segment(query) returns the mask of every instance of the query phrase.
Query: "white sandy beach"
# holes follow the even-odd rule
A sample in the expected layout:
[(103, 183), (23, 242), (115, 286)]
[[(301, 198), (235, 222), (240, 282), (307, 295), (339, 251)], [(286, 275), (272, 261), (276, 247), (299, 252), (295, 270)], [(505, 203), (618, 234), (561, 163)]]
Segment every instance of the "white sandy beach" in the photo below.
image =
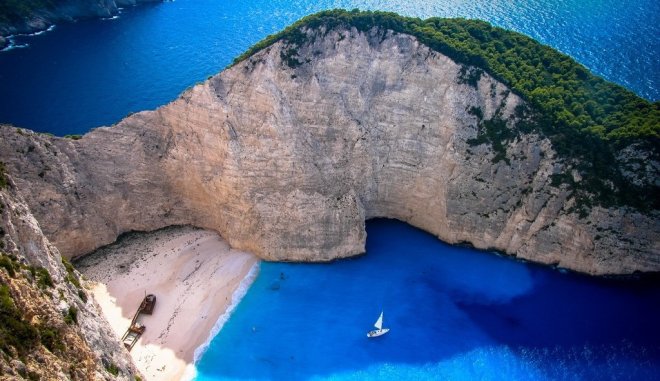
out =
[(138, 368), (148, 380), (179, 380), (193, 363), (195, 350), (206, 342), (218, 319), (230, 306), (234, 292), (251, 280), (256, 271), (257, 259), (254, 255), (231, 249), (227, 243), (215, 232), (187, 227), (174, 227), (150, 233), (133, 234), (76, 262), (76, 266), (88, 280), (95, 298), (119, 339), (122, 337), (145, 294), (156, 294), (157, 302), (152, 315), (140, 315), (138, 322), (146, 326), (146, 330), (132, 350), (131, 355)]

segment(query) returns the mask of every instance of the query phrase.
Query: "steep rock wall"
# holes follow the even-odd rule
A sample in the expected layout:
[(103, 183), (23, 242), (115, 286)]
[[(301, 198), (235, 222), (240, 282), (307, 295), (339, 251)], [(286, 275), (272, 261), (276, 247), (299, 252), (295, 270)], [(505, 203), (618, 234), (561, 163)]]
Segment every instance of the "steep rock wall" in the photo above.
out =
[[(8, 179), (8, 184), (0, 190), (0, 286), (6, 289), (9, 299), (23, 321), (27, 322), (38, 332), (32, 343), (29, 335), (16, 329), (4, 314), (1, 326), (17, 336), (19, 343), (25, 348), (16, 348), (11, 341), (6, 341), (4, 336), (0, 334), (0, 379), (7, 380), (118, 380), (133, 381), (139, 374), (128, 353), (119, 342), (111, 328), (102, 315), (100, 308), (83, 287), (74, 283), (79, 276), (72, 267), (70, 273), (64, 266), (58, 250), (44, 236), (37, 221), (20, 195), (12, 181)], [(33, 271), (40, 268), (47, 272), (52, 283), (45, 286), (40, 279), (42, 275)], [(65, 319), (75, 310), (75, 321)], [(7, 312), (3, 304), (3, 313)]]
[(514, 108), (524, 101), (485, 73), (474, 86), (461, 79), (461, 66), (424, 46), (411, 36), (376, 30), (366, 33), (353, 30), (307, 31), (316, 36), (295, 50), (281, 41), (183, 93), (179, 99), (156, 110), (134, 114), (111, 128), (98, 128), (77, 141), (50, 137), (8, 127), (1, 129), (0, 153), (48, 238), (68, 257), (84, 254), (130, 230), (151, 230), (174, 224), (190, 224), (216, 230), (234, 246), (271, 260), (324, 261), (363, 253), (366, 235), (363, 222), (370, 217), (392, 217), (411, 223), (451, 243), (468, 243), (479, 248), (499, 250), (532, 261), (557, 265), (592, 274), (625, 273), (660, 270), (660, 244), (652, 238), (660, 235), (657, 212), (645, 215), (626, 208), (593, 208), (585, 218), (572, 213), (569, 189), (551, 186), (551, 175), (565, 170), (548, 140), (536, 135), (525, 135), (506, 148), (509, 162), (498, 160), (488, 144), (472, 146), (467, 141), (477, 135), (477, 117), (469, 109), (478, 108), (486, 120), (497, 114), (514, 123)]

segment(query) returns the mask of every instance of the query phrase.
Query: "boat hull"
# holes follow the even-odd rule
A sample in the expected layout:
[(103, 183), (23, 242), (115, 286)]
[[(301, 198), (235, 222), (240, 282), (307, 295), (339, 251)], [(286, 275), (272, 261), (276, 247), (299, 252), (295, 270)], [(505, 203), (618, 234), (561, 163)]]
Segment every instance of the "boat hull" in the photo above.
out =
[(387, 328), (383, 328), (385, 329), (378, 329), (368, 332), (367, 337), (372, 338), (381, 336), (387, 333), (391, 329)]

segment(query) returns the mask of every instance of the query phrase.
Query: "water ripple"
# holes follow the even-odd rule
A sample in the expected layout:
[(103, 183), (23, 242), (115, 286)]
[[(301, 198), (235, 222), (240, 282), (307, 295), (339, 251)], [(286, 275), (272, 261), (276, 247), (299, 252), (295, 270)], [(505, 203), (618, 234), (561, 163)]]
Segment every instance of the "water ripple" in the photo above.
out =
[(302, 16), (325, 9), (338, 8), (380, 9), (423, 18), (434, 16), (480, 18), (502, 27), (525, 33), (573, 57), (599, 75), (618, 83), (651, 100), (660, 100), (660, 0), (442, 0), (438, 1), (410, 0), (404, 2), (389, 0), (329, 0), (313, 1), (261, 0), (246, 2), (207, 0), (181, 0), (128, 8), (114, 21), (92, 20), (60, 25), (55, 31), (38, 36), (14, 36), (13, 47), (30, 46), (22, 49), (10, 49), (0, 53), (0, 121), (60, 135), (84, 132), (96, 126), (112, 124), (130, 112), (155, 108), (176, 98), (185, 88), (219, 71), (250, 46), (269, 34), (275, 33)]

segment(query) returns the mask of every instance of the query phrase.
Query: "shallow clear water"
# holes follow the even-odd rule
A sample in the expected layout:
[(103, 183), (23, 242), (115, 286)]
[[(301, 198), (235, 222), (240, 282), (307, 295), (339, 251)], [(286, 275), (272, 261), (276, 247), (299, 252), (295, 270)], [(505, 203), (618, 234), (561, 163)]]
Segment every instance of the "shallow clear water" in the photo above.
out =
[(572, 56), (598, 74), (623, 85), (652, 101), (660, 98), (660, 0), (406, 0), (330, 0), (308, 1), (265, 0), (245, 1), (213, 0), (177, 0), (170, 2), (127, 8), (117, 20), (98, 20), (58, 25), (54, 31), (37, 36), (17, 38), (15, 43), (29, 47), (0, 53), (0, 121), (60, 135), (85, 132), (94, 127), (113, 124), (130, 112), (155, 108), (174, 99), (185, 88), (218, 72), (249, 47), (267, 35), (276, 32), (303, 16), (323, 9), (340, 8), (381, 9), (424, 18), (432, 16), (481, 18), (503, 27), (525, 33)]
[[(324, 265), (263, 263), (257, 280), (199, 363), (199, 380), (233, 379), (314, 379), (593, 380), (660, 380), (660, 282), (618, 282), (567, 274), (478, 251), (445, 245), (431, 236), (398, 222), (380, 220), (368, 222), (368, 256)], [(359, 0), (283, 1), (179, 0), (127, 9), (115, 20), (94, 20), (58, 25), (55, 30), (38, 36), (15, 38), (16, 44), (30, 46), (0, 53), (0, 121), (60, 135), (86, 132), (92, 127), (112, 124), (130, 112), (155, 108), (173, 99), (187, 87), (221, 70), (249, 46), (309, 13), (332, 8), (382, 9), (424, 18), (432, 16), (481, 18), (503, 27), (523, 32), (568, 54), (597, 73), (652, 100), (660, 99), (660, 2), (656, 0), (453, 0), (427, 1)], [(382, 338), (368, 340), (365, 335), (383, 308), (386, 325), (393, 330)]]
[[(430, 235), (403, 223), (392, 220), (374, 220), (367, 223), (367, 256), (325, 264), (262, 263), (257, 279), (198, 364), (198, 380), (247, 379), (338, 379), (342, 380), (423, 379), (484, 380), (652, 380), (660, 377), (660, 281), (639, 282), (606, 280), (567, 273), (471, 249), (449, 246)], [(389, 333), (374, 340), (365, 336), (383, 309), (385, 327), (392, 328)]]

